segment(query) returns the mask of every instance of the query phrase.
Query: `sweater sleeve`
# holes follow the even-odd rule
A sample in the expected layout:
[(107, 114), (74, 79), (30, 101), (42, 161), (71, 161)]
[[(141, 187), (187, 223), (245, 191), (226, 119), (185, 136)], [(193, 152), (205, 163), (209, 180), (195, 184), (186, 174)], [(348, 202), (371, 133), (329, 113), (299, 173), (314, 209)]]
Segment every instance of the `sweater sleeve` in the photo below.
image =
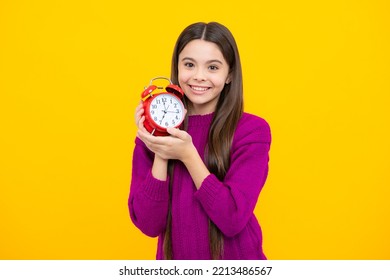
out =
[(169, 180), (165, 181), (161, 181), (153, 177), (151, 170), (154, 157), (154, 154), (148, 150), (148, 149), (140, 139), (136, 138), (132, 164), (132, 174), (130, 190), (130, 194), (128, 200), (128, 206), (131, 219), (135, 226), (139, 228), (143, 233), (151, 237), (156, 237), (165, 230), (168, 210), (169, 192), (168, 188)]
[(231, 153), (231, 162), (230, 167), (223, 181), (218, 180), (216, 176), (211, 174), (204, 180), (199, 190), (195, 193), (195, 197), (199, 200), (209, 217), (222, 232), (225, 236), (232, 237), (241, 232), (244, 228), (253, 214), (259, 195), (268, 175), (268, 170), (269, 152), (271, 140), (270, 128), (267, 122), (260, 118), (253, 116), (248, 121), (244, 121), (237, 129), (233, 142)]

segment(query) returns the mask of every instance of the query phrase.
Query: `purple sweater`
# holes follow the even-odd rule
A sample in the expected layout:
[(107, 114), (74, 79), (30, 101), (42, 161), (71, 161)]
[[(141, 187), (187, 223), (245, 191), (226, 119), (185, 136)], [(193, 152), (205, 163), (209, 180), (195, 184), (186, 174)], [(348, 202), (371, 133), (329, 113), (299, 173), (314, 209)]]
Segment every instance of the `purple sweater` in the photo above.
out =
[[(224, 235), (224, 252), (223, 259), (266, 259), (262, 249), (262, 233), (258, 222), (253, 212), (261, 190), (266, 180), (268, 172), (269, 151), (271, 140), (270, 128), (266, 121), (256, 116), (244, 113), (238, 124), (234, 137), (231, 152), (231, 165), (223, 181), (218, 180), (212, 173), (203, 182), (198, 191), (185, 167), (180, 161), (175, 162), (172, 190), (172, 237), (173, 255), (175, 259), (195, 260), (210, 259), (210, 254), (208, 232), (208, 219), (212, 220)], [(151, 173), (151, 168), (154, 156), (139, 138), (136, 138), (133, 159), (132, 177), (128, 205), (132, 221), (143, 233), (151, 237), (159, 237), (156, 259), (163, 259), (163, 242), (168, 210), (168, 181), (161, 181), (154, 178)], [(187, 132), (192, 136), (192, 140), (200, 155), (204, 159), (208, 131), (214, 114), (190, 116)]]

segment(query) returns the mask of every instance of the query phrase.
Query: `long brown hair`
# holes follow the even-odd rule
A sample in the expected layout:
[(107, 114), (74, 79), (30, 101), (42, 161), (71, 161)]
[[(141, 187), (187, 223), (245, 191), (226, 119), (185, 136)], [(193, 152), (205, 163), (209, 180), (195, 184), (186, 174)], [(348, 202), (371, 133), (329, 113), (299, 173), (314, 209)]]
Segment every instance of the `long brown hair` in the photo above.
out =
[[(199, 39), (214, 43), (218, 46), (229, 66), (230, 83), (226, 84), (220, 95), (212, 121), (208, 136), (208, 143), (206, 149), (206, 161), (209, 171), (215, 175), (219, 180), (223, 180), (230, 165), (230, 151), (234, 134), (239, 120), (243, 112), (243, 92), (242, 71), (238, 49), (234, 38), (230, 31), (220, 23), (214, 22), (207, 23), (199, 22), (190, 25), (182, 31), (177, 40), (172, 57), (171, 75), (171, 79), (174, 84), (178, 84), (178, 59), (179, 55), (186, 45), (192, 40)], [(216, 225), (209, 219), (209, 236), (211, 256), (212, 259), (219, 259), (223, 258), (223, 235)], [(171, 233), (171, 211), (169, 210), (164, 241), (164, 255), (165, 259), (173, 259)], [(168, 172), (173, 173), (172, 161)], [(190, 102), (185, 96), (185, 104)], [(172, 187), (170, 182), (170, 195), (172, 192)], [(169, 208), (171, 210), (171, 201)]]

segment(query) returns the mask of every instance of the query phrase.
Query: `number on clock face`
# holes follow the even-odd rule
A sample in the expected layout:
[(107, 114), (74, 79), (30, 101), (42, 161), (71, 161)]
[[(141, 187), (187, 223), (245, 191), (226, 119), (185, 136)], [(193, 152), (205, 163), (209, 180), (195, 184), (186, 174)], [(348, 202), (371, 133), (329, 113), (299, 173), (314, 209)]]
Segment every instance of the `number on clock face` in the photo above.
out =
[(166, 128), (170, 127), (174, 127), (178, 125), (182, 122), (184, 109), (181, 102), (175, 97), (169, 94), (160, 94), (155, 97), (152, 101), (150, 105), (150, 115), (154, 122), (160, 126)]

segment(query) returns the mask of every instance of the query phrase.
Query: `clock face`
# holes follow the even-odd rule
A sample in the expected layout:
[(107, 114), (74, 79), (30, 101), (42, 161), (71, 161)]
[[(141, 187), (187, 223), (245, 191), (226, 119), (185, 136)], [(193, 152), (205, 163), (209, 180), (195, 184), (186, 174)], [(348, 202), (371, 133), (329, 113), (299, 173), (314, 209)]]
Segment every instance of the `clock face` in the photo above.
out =
[(173, 95), (164, 93), (158, 95), (151, 101), (149, 109), (150, 116), (153, 121), (159, 126), (165, 128), (171, 127), (175, 127), (179, 126), (182, 122), (184, 118), (184, 108), (182, 103), (179, 98)]

